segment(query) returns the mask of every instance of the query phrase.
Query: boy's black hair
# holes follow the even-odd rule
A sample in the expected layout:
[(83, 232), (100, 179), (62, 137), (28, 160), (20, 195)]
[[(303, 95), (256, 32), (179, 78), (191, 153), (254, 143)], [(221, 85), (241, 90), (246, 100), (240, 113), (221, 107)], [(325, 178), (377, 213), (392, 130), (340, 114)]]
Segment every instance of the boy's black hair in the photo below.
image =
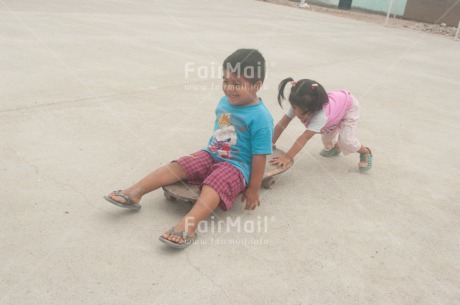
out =
[(317, 82), (313, 80), (306, 79), (302, 79), (296, 82), (290, 77), (281, 81), (279, 85), (278, 102), (282, 108), (282, 100), (285, 100), (284, 94), (284, 90), (287, 83), (291, 82), (292, 84), (290, 94), (288, 99), (291, 105), (298, 107), (306, 112), (314, 113), (322, 109), (323, 105), (329, 101), (327, 94), (323, 86)]
[(254, 84), (259, 81), (263, 82), (265, 78), (265, 73), (266, 68), (265, 59), (259, 51), (255, 49), (238, 49), (224, 60), (223, 65), (223, 70), (228, 71), (237, 75), (237, 77), (243, 77), (251, 83)]

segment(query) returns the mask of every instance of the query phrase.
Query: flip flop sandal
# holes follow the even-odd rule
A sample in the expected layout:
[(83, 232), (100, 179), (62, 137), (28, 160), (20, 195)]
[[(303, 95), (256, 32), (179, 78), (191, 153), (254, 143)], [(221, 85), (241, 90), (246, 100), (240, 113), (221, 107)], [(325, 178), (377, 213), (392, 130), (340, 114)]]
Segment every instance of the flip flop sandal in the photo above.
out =
[(331, 157), (339, 155), (341, 152), (341, 150), (340, 149), (336, 149), (334, 146), (332, 149), (328, 151), (324, 150), (321, 151), (320, 154), (321, 155), (325, 157)]
[(133, 202), (131, 198), (127, 195), (120, 193), (123, 191), (121, 190), (117, 190), (119, 191), (114, 191), (115, 196), (119, 196), (123, 197), (126, 201), (127, 202), (122, 203), (114, 200), (107, 196), (102, 197), (109, 202), (119, 207), (127, 208), (128, 209), (139, 210), (141, 209), (141, 205)]
[(192, 237), (189, 236), (187, 232), (183, 231), (179, 232), (173, 231), (175, 230), (172, 226), (169, 230), (170, 234), (179, 236), (184, 239), (185, 242), (181, 244), (176, 242), (171, 241), (161, 236), (159, 238), (160, 241), (171, 247), (181, 249), (185, 248), (192, 244), (196, 239), (197, 238), (197, 234), (196, 234)]
[[(360, 154), (360, 162), (358, 165), (360, 173), (361, 172), (369, 171), (372, 167), (372, 154), (371, 150), (367, 147), (366, 147), (369, 151), (369, 153), (367, 154)], [(367, 161), (366, 163), (366, 159), (367, 157)]]

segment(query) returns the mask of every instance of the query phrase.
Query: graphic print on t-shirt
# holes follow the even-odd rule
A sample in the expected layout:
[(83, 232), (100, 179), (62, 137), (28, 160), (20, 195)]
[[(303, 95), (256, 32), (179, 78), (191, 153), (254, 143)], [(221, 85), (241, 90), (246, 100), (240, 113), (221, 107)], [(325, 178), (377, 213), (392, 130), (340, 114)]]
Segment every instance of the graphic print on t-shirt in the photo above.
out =
[(211, 152), (217, 152), (219, 157), (227, 159), (231, 158), (231, 146), (236, 144), (237, 140), (237, 135), (234, 127), (231, 123), (230, 114), (222, 113), (219, 119), (218, 124), (220, 128), (215, 131), (212, 138), (210, 145), (208, 147)]

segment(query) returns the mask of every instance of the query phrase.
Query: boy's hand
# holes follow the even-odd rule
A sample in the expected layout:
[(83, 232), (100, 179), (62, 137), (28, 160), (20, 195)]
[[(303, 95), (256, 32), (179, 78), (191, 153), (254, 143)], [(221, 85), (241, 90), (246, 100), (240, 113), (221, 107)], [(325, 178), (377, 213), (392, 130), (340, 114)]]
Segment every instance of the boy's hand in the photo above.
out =
[(246, 205), (245, 210), (253, 210), (258, 206), (260, 205), (259, 191), (257, 188), (249, 187), (244, 191), (242, 198), (241, 199), (242, 202), (246, 201)]
[(271, 161), (270, 159), (270, 164), (271, 164), (275, 165), (280, 166), (284, 169), (284, 167), (293, 162), (293, 158), (292, 158), (285, 154), (283, 154), (278, 157), (274, 157)]
[(276, 144), (274, 143), (272, 143), (272, 148), (275, 149), (276, 148)]

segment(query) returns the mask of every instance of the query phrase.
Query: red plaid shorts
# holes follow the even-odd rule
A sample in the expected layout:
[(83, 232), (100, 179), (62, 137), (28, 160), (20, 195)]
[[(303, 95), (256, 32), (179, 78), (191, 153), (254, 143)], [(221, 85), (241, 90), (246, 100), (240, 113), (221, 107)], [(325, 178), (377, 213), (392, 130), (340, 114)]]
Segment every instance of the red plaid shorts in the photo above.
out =
[(230, 209), (237, 196), (245, 190), (245, 180), (240, 170), (228, 162), (222, 162), (216, 161), (207, 151), (201, 150), (188, 156), (181, 157), (180, 159), (173, 161), (178, 163), (185, 171), (187, 182), (191, 184), (200, 184), (200, 188), (205, 184), (209, 186), (217, 192), (221, 200), (218, 206), (225, 211)]

